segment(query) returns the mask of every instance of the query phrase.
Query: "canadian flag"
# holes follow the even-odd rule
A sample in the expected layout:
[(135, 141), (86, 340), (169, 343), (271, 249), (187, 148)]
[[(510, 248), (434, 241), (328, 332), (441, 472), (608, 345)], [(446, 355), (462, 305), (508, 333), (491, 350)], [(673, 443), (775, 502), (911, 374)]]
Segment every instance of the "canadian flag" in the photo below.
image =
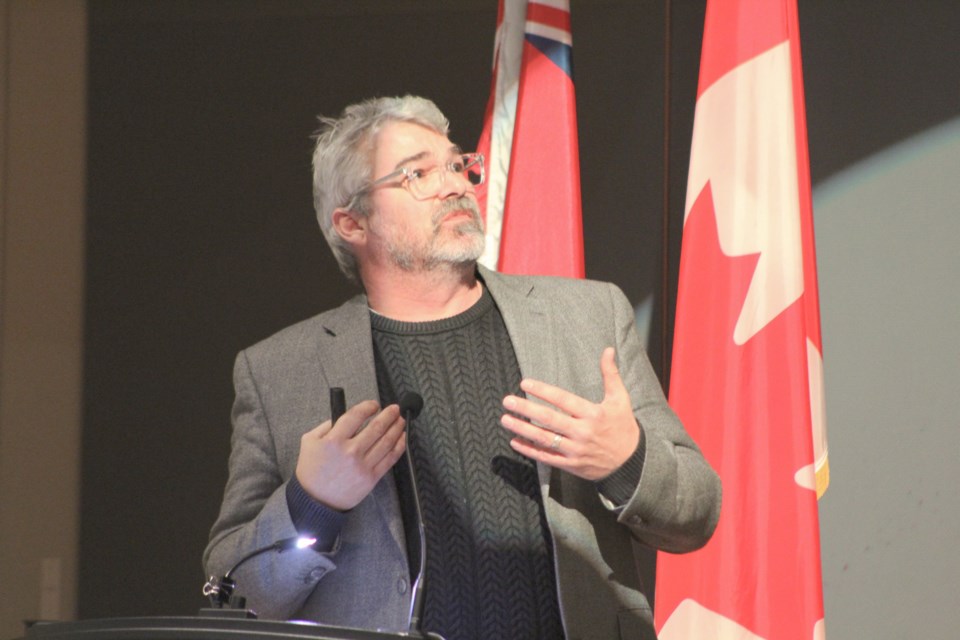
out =
[(480, 261), (489, 268), (511, 273), (584, 277), (584, 267), (578, 145), (574, 88), (572, 77), (572, 43), (568, 0), (500, 0), (491, 92), (478, 149), (486, 157), (488, 179), (477, 193), (486, 221), (486, 250)]
[(719, 528), (702, 550), (686, 555), (659, 554), (655, 619), (661, 640), (746, 640), (823, 639), (824, 629), (817, 498), (828, 482), (823, 396), (821, 344), (807, 144), (796, 0), (708, 0), (686, 201), (669, 401), (722, 479), (724, 492)]

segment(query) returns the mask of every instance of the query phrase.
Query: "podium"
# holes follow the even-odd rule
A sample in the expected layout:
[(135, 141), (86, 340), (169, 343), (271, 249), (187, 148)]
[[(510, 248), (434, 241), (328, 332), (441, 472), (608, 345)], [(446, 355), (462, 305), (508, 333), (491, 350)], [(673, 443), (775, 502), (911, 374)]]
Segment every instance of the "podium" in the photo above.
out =
[(98, 619), (72, 622), (37, 622), (29, 627), (21, 640), (389, 640), (425, 638), (421, 634), (385, 632), (293, 622), (272, 621), (237, 617), (201, 616), (192, 617), (139, 617)]

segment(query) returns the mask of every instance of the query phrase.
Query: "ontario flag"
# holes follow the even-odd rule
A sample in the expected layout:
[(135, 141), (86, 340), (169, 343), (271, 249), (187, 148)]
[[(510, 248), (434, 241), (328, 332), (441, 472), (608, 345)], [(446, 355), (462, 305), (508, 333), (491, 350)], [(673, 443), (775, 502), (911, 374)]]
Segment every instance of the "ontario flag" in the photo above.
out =
[(486, 156), (488, 179), (477, 193), (486, 223), (486, 249), (481, 261), (487, 267), (507, 273), (584, 277), (584, 268), (578, 146), (572, 64), (569, 2), (565, 0), (500, 0), (494, 51), (493, 80), (478, 150)]
[(813, 640), (825, 638), (817, 502), (828, 481), (822, 395), (822, 360), (809, 172), (796, 0), (707, 0), (706, 16), (685, 211), (669, 402), (722, 478), (724, 494), (719, 526), (710, 542), (701, 550), (684, 556), (659, 554), (655, 620), (661, 639)]

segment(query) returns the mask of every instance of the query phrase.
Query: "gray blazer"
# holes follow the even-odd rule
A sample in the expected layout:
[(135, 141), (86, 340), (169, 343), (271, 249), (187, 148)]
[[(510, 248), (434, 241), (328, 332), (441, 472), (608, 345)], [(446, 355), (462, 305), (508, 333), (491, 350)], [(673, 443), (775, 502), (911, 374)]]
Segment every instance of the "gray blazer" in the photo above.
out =
[[(655, 638), (651, 612), (638, 578), (630, 537), (655, 548), (673, 552), (689, 551), (704, 545), (715, 528), (720, 508), (720, 481), (668, 406), (636, 332), (632, 308), (620, 290), (613, 285), (586, 281), (501, 275), (481, 268), (479, 272), (502, 314), (523, 375), (554, 384), (596, 402), (604, 395), (598, 360), (604, 347), (616, 346), (619, 367), (645, 435), (646, 455), (640, 482), (627, 505), (615, 505), (599, 494), (593, 483), (540, 464), (539, 475), (547, 519), (553, 541), (562, 618), (568, 639)], [(294, 472), (302, 434), (329, 418), (329, 386), (344, 387), (349, 406), (364, 399), (378, 399), (368, 307), (362, 295), (337, 308), (288, 328), (239, 354), (235, 364), (232, 449), (224, 500), (203, 558), (207, 575), (221, 575), (247, 552), (296, 534), (285, 502), (285, 485)], [(387, 474), (366, 499), (350, 512), (331, 553), (306, 552), (266, 553), (237, 570), (238, 591), (263, 618), (314, 620), (333, 625), (402, 631), (408, 627), (410, 584), (401, 514), (392, 474)]]

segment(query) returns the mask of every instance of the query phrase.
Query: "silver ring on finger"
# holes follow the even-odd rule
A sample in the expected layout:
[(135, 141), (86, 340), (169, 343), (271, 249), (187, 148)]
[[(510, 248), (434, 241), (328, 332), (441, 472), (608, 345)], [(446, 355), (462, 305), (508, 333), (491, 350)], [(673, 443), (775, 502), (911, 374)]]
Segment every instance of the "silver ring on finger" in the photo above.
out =
[(559, 451), (559, 447), (563, 437), (560, 433), (556, 433), (549, 447), (551, 451), (557, 452)]

